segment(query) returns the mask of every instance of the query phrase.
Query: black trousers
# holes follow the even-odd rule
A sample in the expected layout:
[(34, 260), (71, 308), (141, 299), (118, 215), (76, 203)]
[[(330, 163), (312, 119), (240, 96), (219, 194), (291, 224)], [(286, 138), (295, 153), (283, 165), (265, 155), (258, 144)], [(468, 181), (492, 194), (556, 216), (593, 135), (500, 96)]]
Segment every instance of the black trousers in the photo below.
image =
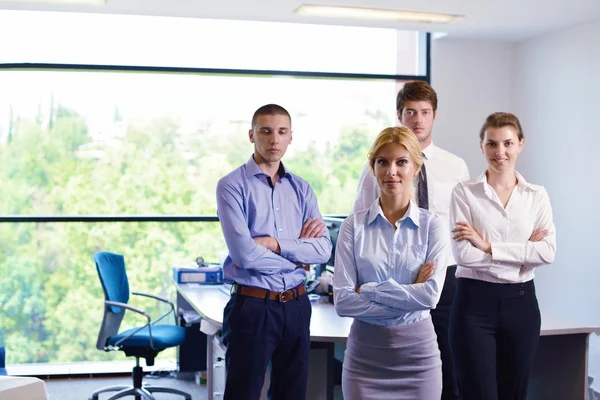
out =
[(456, 291), (456, 280), (455, 275), (456, 269), (456, 265), (447, 267), (446, 276), (440, 299), (435, 309), (431, 310), (431, 315), (437, 337), (437, 340), (441, 355), (442, 365), (442, 395), (441, 400), (460, 400), (461, 398), (458, 386), (458, 379), (454, 368), (454, 364), (449, 339), (449, 325), (453, 302)]
[(528, 381), (534, 361), (540, 333), (541, 319), (533, 280), (524, 283), (510, 284), (491, 283), (477, 280), (459, 278), (450, 324), (450, 339), (463, 400), (525, 400), (527, 396)]
[(259, 400), (267, 368), (271, 362), (270, 384), (268, 393), (271, 400), (305, 400), (310, 350), (310, 335), (309, 331), (312, 308), (306, 293), (286, 303), (233, 294), (224, 311), (223, 332), (224, 343), (227, 347), (226, 354), (226, 366), (227, 374), (224, 400)]

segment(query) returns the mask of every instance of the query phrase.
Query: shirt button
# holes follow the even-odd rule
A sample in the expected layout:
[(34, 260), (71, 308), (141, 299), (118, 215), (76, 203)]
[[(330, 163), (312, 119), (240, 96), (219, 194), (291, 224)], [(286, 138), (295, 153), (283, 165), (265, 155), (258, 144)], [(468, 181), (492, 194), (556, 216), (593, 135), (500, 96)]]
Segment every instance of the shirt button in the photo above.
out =
[(276, 211), (279, 211), (279, 208), (276, 208)]
[(283, 229), (279, 229), (279, 232), (282, 232)]

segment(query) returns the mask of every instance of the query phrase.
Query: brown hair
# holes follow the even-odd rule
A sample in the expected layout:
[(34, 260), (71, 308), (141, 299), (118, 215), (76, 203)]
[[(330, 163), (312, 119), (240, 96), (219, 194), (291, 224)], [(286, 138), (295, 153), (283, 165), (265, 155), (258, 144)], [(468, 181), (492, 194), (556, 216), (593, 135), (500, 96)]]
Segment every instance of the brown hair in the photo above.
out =
[(396, 144), (401, 145), (406, 148), (409, 153), (411, 159), (419, 171), (423, 163), (420, 146), (417, 138), (413, 132), (408, 128), (402, 126), (400, 127), (390, 127), (386, 128), (379, 133), (371, 147), (368, 156), (369, 164), (373, 172), (374, 170), (375, 161), (379, 151), (388, 144)]
[(510, 113), (501, 112), (497, 112), (488, 116), (482, 127), (480, 131), (480, 140), (483, 141), (484, 136), (487, 129), (492, 128), (501, 128), (507, 126), (513, 127), (516, 131), (519, 141), (524, 139), (523, 131), (519, 120), (516, 116)]
[(396, 108), (398, 112), (402, 112), (406, 102), (409, 101), (426, 101), (430, 103), (434, 112), (437, 110), (437, 105), (438, 101), (436, 92), (426, 81), (412, 81), (404, 84), (403, 88), (398, 92), (396, 100)]
[(257, 109), (253, 115), (251, 122), (251, 127), (253, 130), (256, 123), (256, 121), (259, 116), (270, 115), (282, 115), (287, 116), (290, 120), (291, 125), (291, 117), (287, 110), (281, 106), (274, 104), (267, 104)]

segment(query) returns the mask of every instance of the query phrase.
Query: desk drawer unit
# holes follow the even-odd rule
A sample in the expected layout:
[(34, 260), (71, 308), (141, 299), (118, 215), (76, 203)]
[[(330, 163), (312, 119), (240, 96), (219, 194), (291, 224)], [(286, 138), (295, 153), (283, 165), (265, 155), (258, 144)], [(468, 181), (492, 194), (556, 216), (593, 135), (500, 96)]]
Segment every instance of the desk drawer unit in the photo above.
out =
[[(225, 353), (226, 349), (222, 341), (222, 339), (218, 334), (211, 337), (212, 343), (212, 375), (207, 378), (212, 380), (212, 400), (222, 400), (224, 396), (226, 377)], [(267, 394), (270, 378), (270, 371), (267, 370), (260, 400), (268, 400)]]
[(223, 393), (224, 395), (226, 377), (225, 358), (225, 353), (226, 349), (218, 335), (212, 337), (213, 343), (213, 355), (212, 353), (213, 361), (213, 400), (219, 400), (223, 399)]

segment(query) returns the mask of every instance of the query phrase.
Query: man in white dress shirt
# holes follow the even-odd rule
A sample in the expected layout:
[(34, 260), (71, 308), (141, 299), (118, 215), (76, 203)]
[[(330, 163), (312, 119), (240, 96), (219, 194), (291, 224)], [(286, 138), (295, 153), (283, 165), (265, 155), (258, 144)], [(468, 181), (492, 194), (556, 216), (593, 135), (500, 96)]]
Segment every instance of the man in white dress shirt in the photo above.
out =
[[(463, 159), (434, 145), (432, 141), (432, 132), (437, 110), (437, 94), (430, 85), (423, 81), (407, 82), (399, 92), (396, 101), (398, 119), (402, 125), (411, 129), (418, 138), (423, 155), (424, 167), (424, 174), (420, 176), (417, 185), (417, 199), (419, 207), (426, 208), (440, 217), (448, 227), (447, 231), (450, 235), (449, 220), (449, 207), (452, 190), (456, 184), (469, 179), (468, 167)], [(442, 359), (443, 379), (442, 400), (454, 400), (461, 399), (454, 370), (448, 337), (448, 325), (456, 286), (455, 279), (456, 266), (452, 254), (448, 253), (446, 278), (440, 301), (435, 309), (430, 312), (438, 339)], [(367, 163), (364, 167), (360, 177), (353, 212), (369, 208), (380, 195), (377, 183)]]

